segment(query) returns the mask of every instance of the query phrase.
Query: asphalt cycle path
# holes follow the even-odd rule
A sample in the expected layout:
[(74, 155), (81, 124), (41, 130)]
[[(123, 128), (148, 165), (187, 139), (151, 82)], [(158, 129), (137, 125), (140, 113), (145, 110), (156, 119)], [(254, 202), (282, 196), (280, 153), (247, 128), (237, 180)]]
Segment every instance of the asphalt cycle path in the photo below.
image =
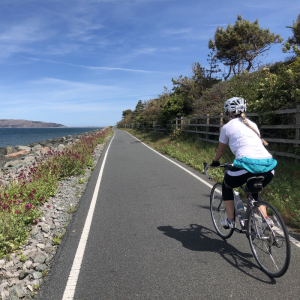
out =
[[(250, 299), (299, 299), (300, 291), (300, 248), (292, 244), (292, 256), (289, 270), (283, 277), (275, 279), (270, 278), (261, 271), (252, 255), (248, 241), (245, 235), (234, 233), (230, 240), (224, 241), (217, 235), (212, 223), (209, 207), (210, 187), (204, 183), (213, 184), (202, 175), (191, 168), (171, 158), (159, 154), (124, 131), (115, 129), (115, 135), (105, 149), (91, 177), (84, 195), (56, 256), (51, 271), (39, 293), (38, 299), (48, 300), (71, 299), (81, 300), (164, 299)], [(99, 176), (100, 172), (102, 177), (99, 187)], [(92, 215), (90, 207), (94, 207)]]

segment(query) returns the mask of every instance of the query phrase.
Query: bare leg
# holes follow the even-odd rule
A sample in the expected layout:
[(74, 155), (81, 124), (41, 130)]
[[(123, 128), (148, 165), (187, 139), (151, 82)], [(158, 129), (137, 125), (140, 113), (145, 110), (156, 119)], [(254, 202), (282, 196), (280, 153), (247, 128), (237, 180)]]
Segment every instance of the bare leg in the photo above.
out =
[(266, 216), (267, 218), (267, 213), (266, 206), (262, 205), (260, 206), (259, 207), (260, 212), (261, 211), (265, 218)]
[(224, 201), (225, 206), (228, 217), (228, 218), (233, 219), (234, 219), (234, 200), (228, 200)]

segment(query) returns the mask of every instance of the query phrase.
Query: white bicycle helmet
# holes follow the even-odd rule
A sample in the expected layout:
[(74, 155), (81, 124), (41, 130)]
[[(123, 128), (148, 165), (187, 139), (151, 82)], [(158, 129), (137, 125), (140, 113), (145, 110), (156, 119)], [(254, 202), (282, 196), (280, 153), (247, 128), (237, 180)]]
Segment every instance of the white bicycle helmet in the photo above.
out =
[(233, 97), (225, 101), (224, 106), (225, 113), (229, 112), (234, 114), (238, 114), (246, 111), (247, 107), (246, 102), (246, 100), (240, 97)]

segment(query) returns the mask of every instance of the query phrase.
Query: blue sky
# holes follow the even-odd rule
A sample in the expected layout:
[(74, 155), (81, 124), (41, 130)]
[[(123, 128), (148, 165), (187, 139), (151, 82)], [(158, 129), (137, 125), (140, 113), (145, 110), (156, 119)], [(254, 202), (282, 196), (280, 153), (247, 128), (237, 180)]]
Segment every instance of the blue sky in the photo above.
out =
[[(234, 24), (238, 14), (251, 21), (258, 19), (260, 26), (280, 35), (285, 39), (291, 35), (291, 30), (285, 27), (295, 21), (300, 11), (300, 0), (259, 0), (244, 1), (240, 0), (187, 0), (183, 1), (171, 0), (94, 0), (42, 0), (0, 0), (0, 100), (1, 106), (0, 119), (23, 119), (59, 123), (69, 126), (99, 126), (114, 125), (121, 119), (122, 111), (126, 109), (134, 109), (138, 101), (154, 98), (163, 91), (163, 87), (172, 88), (171, 77), (175, 78), (181, 75), (191, 75), (190, 66), (193, 62), (199, 62), (203, 66), (207, 66), (208, 40), (213, 37), (217, 26), (226, 27), (228, 23)], [(274, 45), (264, 62), (283, 60), (288, 55), (282, 53), (280, 45)]]

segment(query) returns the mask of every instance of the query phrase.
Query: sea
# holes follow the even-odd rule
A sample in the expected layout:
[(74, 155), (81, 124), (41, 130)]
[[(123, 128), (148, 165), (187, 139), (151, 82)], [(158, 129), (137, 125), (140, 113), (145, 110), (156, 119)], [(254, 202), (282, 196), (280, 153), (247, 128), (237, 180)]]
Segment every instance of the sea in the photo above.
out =
[(51, 139), (71, 135), (81, 134), (82, 133), (104, 128), (105, 127), (86, 127), (88, 128), (81, 127), (75, 128), (77, 127), (65, 127), (61, 128), (0, 128), (0, 147), (21, 145), (25, 145), (29, 144), (33, 142), (43, 141), (47, 139)]

